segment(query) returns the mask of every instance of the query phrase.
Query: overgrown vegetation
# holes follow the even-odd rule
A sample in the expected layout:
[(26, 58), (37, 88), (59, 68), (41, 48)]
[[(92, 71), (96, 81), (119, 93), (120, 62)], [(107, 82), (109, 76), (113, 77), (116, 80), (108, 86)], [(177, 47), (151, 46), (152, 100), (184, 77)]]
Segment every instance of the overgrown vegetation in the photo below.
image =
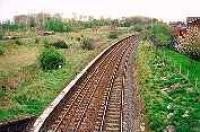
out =
[[(172, 60), (184, 60), (184, 56), (181, 56), (174, 52), (165, 56), (165, 52), (163, 50), (159, 50), (159, 57), (155, 58), (155, 47), (151, 45), (147, 42), (143, 42), (145, 43), (140, 44), (137, 57), (137, 61), (138, 69), (137, 68), (138, 76), (138, 81), (140, 88), (140, 94), (145, 103), (145, 107), (146, 115), (148, 119), (148, 123), (152, 131), (165, 131), (171, 127), (171, 130), (174, 129), (178, 132), (188, 131), (195, 132), (200, 130), (199, 124), (200, 116), (200, 105), (199, 100), (200, 92), (199, 88), (195, 86), (195, 83), (190, 80), (190, 78), (185, 76), (180, 70), (179, 65), (174, 65)], [(181, 61), (182, 64), (188, 62)], [(196, 74), (200, 74), (198, 70), (197, 72)], [(189, 70), (192, 72), (192, 69), (186, 69)], [(200, 63), (198, 63), (198, 68), (200, 65)], [(168, 58), (171, 57), (171, 59)]]
[(43, 70), (51, 70), (55, 69), (62, 68), (65, 63), (65, 57), (62, 55), (64, 54), (62, 54), (56, 50), (52, 48), (45, 48), (40, 55), (39, 58), (40, 63)]
[(95, 41), (91, 38), (87, 37), (83, 37), (82, 39), (81, 46), (83, 49), (89, 50), (93, 50), (95, 47)]

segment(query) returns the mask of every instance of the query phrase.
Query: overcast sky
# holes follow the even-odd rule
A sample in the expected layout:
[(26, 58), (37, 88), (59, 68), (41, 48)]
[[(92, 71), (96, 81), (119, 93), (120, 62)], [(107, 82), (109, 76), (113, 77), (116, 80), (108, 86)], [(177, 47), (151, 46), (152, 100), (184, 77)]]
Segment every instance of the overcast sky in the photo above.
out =
[(159, 18), (165, 21), (178, 20), (184, 20), (188, 16), (200, 16), (200, 2), (197, 0), (0, 0), (0, 20), (11, 19), (14, 15), (21, 14), (28, 14), (40, 12), (57, 13), (61, 13), (65, 17), (71, 17), (73, 12), (79, 15), (91, 15), (96, 17), (100, 17), (100, 16), (116, 18), (116, 17), (129, 16), (146, 16)]

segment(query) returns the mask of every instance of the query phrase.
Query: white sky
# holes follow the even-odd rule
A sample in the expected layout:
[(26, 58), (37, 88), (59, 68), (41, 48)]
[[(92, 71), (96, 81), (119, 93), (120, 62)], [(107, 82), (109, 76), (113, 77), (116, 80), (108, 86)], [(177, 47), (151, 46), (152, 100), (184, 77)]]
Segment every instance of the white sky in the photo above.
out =
[(200, 16), (200, 2), (197, 0), (0, 0), (0, 20), (11, 19), (14, 15), (21, 14), (28, 14), (35, 13), (43, 11), (49, 13), (61, 13), (65, 17), (71, 17), (73, 13), (84, 15), (91, 15), (97, 17), (103, 16), (106, 17), (110, 17), (115, 18), (125, 16), (146, 16), (160, 18), (165, 21), (176, 20), (184, 20), (188, 16)]

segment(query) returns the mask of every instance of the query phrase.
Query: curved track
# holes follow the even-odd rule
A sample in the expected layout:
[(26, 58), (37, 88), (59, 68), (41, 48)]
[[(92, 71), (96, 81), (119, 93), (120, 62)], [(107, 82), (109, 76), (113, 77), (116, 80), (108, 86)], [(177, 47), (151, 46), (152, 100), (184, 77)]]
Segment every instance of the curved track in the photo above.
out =
[(64, 98), (59, 104), (52, 112), (42, 125), (39, 131), (63, 132), (78, 131), (82, 132), (101, 131), (132, 131), (136, 130), (134, 124), (134, 107), (132, 99), (132, 87), (131, 83), (132, 78), (131, 71), (131, 60), (132, 52), (136, 47), (138, 43), (138, 36), (130, 36), (120, 41), (106, 51), (88, 70), (81, 78), (70, 90)]

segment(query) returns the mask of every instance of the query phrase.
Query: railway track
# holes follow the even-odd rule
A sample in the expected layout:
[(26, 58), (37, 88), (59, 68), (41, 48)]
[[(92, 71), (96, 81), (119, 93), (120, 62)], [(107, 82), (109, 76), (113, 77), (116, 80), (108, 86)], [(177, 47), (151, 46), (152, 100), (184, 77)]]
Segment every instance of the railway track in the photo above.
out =
[(71, 131), (75, 132), (108, 131), (135, 131), (137, 127), (134, 122), (134, 104), (132, 100), (132, 88), (131, 61), (132, 51), (137, 47), (138, 41), (138, 36), (130, 36), (118, 42), (106, 50), (86, 71), (70, 89), (66, 94), (59, 102), (51, 112), (44, 118), (44, 115), (38, 118), (32, 130), (36, 132), (38, 131), (61, 132), (67, 132)]

